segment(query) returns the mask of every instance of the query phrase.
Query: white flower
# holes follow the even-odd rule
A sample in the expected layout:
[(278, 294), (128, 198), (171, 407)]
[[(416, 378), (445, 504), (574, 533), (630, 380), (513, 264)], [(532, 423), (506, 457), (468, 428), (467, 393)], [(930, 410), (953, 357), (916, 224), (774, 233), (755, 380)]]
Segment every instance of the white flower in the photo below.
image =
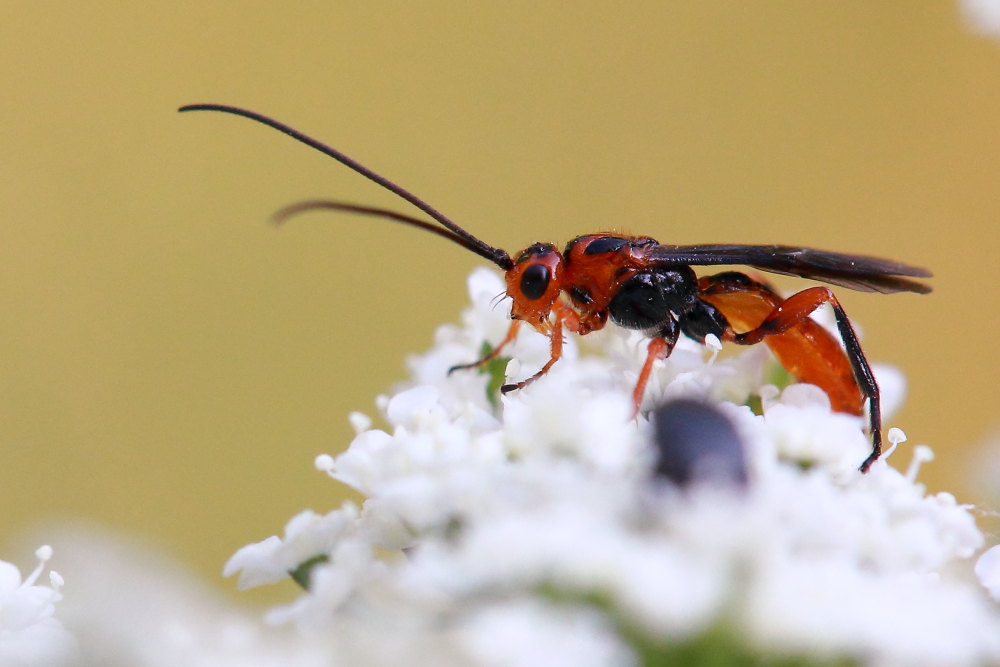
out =
[(1000, 544), (990, 548), (978, 559), (975, 568), (975, 572), (981, 583), (990, 593), (993, 598), (1000, 601)]
[(607, 665), (625, 666), (633, 662), (631, 651), (604, 615), (584, 607), (572, 607), (530, 599), (521, 599), (496, 604), (477, 610), (461, 619), (457, 640), (474, 664), (493, 665), (544, 665), (548, 667), (597, 667)]
[(764, 646), (810, 655), (819, 660), (847, 655), (877, 664), (938, 665), (980, 664), (1000, 656), (1000, 637), (995, 610), (974, 590), (920, 571), (877, 573), (840, 558), (796, 558), (786, 555), (764, 562), (751, 581), (741, 619), (750, 637)]
[(316, 556), (326, 556), (346, 537), (355, 534), (358, 510), (354, 503), (345, 503), (342, 508), (321, 516), (310, 510), (305, 510), (286, 523), (284, 540), (274, 535), (258, 543), (245, 546), (230, 558), (223, 569), (223, 577), (240, 572), (239, 587), (245, 589), (277, 581), (285, 578), (303, 563)]
[(92, 526), (51, 526), (44, 529), (56, 545), (68, 582), (65, 598), (58, 604), (58, 615), (79, 646), (77, 655), (49, 660), (41, 650), (55, 648), (58, 637), (49, 636), (33, 648), (38, 662), (14, 663), (0, 650), (0, 666), (11, 667), (24, 664), (65, 667), (327, 667), (351, 663), (343, 660), (333, 643), (323, 636), (305, 637), (290, 627), (276, 628), (262, 624), (259, 611), (239, 608), (223, 599), (162, 553), (159, 548), (142, 547)]
[(979, 33), (995, 37), (1000, 37), (1000, 0), (959, 0), (966, 21), (970, 28)]
[(49, 586), (38, 585), (37, 582), (53, 552), (50, 546), (42, 546), (35, 552), (39, 562), (35, 569), (23, 581), (18, 568), (10, 563), (0, 560), (0, 665), (11, 666), (49, 665), (67, 661), (76, 654), (76, 642), (54, 615), (55, 605), (62, 597), (60, 590), (63, 584), (63, 578), (55, 571), (49, 571)]
[[(447, 374), (448, 367), (479, 357), (484, 343), (502, 340), (509, 319), (487, 303), (504, 288), (495, 273), (480, 269), (468, 280), (473, 302), (460, 327), (441, 327), (432, 350), (411, 360), (412, 380), (378, 402), (389, 429), (365, 430), (370, 420), (351, 416), (360, 432), (344, 454), (317, 459), (317, 467), (367, 496), (360, 511), (348, 505), (323, 517), (308, 512), (291, 521), (284, 536), (243, 548), (227, 565), (227, 575), (240, 571), (242, 586), (271, 581), (310, 564), (308, 589), (297, 601), (270, 614), (271, 621), (292, 621), (307, 632), (334, 634), (354, 664), (392, 664), (423, 659), (442, 664), (619, 664), (684, 655), (706, 645), (736, 661), (760, 661), (772, 656), (878, 664), (973, 664), (1000, 660), (1000, 612), (971, 576), (971, 558), (985, 542), (968, 509), (948, 494), (928, 495), (914, 479), (927, 451), (917, 447), (911, 469), (901, 474), (882, 457), (865, 476), (856, 470), (871, 449), (860, 417), (832, 413), (825, 393), (808, 385), (767, 386), (775, 364), (764, 345), (718, 359), (714, 351), (682, 339), (669, 358), (653, 366), (643, 411), (678, 396), (705, 399), (730, 421), (745, 450), (747, 485), (705, 481), (681, 488), (655, 476), (657, 450), (648, 416), (631, 419), (631, 390), (646, 353), (644, 336), (612, 327), (585, 337), (569, 336), (563, 359), (534, 384), (501, 397), (490, 391), (492, 376), (477, 370)], [(512, 344), (506, 379), (525, 377), (546, 362), (547, 339), (527, 330)], [(878, 366), (889, 415), (906, 391), (900, 374)], [(995, 592), (1000, 569), (990, 551), (979, 563), (979, 578)], [(406, 550), (380, 561), (377, 549)], [(905, 439), (891, 429), (891, 443)]]

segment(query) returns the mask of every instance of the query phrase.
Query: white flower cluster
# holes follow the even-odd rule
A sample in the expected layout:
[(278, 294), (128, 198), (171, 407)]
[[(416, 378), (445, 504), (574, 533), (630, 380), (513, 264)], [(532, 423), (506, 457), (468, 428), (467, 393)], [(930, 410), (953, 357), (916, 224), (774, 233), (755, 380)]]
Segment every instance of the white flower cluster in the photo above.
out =
[(62, 577), (56, 572), (49, 570), (49, 586), (37, 584), (47, 562), (52, 556), (52, 549), (48, 546), (42, 546), (35, 552), (39, 562), (35, 569), (23, 581), (19, 569), (11, 563), (0, 561), (0, 664), (9, 667), (27, 667), (37, 665), (47, 665), (66, 660), (75, 655), (76, 642), (54, 616), (54, 606), (61, 598)]
[(978, 33), (995, 38), (1000, 37), (1000, 0), (960, 0), (959, 4), (967, 24), (970, 29)]
[[(643, 336), (615, 328), (567, 340), (564, 357), (543, 379), (499, 398), (489, 373), (446, 371), (481, 354), (483, 341), (499, 341), (509, 322), (503, 309), (489, 305), (502, 286), (494, 272), (479, 270), (468, 281), (473, 304), (460, 327), (441, 327), (431, 351), (411, 361), (412, 381), (378, 404), (388, 428), (371, 431), (368, 417), (352, 415), (358, 435), (343, 455), (317, 458), (317, 466), (367, 496), (361, 508), (351, 502), (325, 516), (306, 511), (289, 521), (283, 538), (273, 537), (237, 551), (225, 568), (248, 588), (295, 574), (307, 592), (269, 616), (333, 638), (338, 658), (346, 664), (628, 665), (673, 658), (691, 665), (706, 656), (759, 664), (784, 659), (854, 661), (865, 664), (961, 665), (1000, 661), (1000, 613), (972, 572), (971, 558), (985, 542), (969, 511), (948, 494), (928, 495), (916, 481), (916, 464), (903, 474), (881, 460), (864, 476), (856, 468), (870, 450), (860, 418), (832, 413), (822, 390), (794, 384), (780, 392), (764, 382), (775, 366), (763, 345), (717, 360), (715, 352), (685, 340), (653, 371), (643, 412), (672, 398), (694, 396), (710, 402), (731, 421), (744, 447), (748, 484), (693, 483), (682, 487), (654, 475), (658, 450), (649, 420), (631, 420), (630, 392), (646, 351)], [(543, 364), (549, 352), (546, 338), (527, 331), (513, 345), (506, 375), (519, 380)], [(878, 369), (887, 409), (900, 401), (903, 381), (886, 369)], [(981, 577), (996, 586), (1000, 565), (985, 563)]]

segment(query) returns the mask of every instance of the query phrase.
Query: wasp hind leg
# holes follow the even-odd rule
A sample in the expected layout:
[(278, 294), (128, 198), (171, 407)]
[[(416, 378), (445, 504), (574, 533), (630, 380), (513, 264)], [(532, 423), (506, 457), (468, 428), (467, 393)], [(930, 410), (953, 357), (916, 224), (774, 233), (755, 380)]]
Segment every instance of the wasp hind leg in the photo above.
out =
[[(724, 339), (742, 345), (753, 345), (771, 336), (779, 336), (796, 327), (802, 328), (808, 325), (810, 314), (824, 304), (829, 304), (833, 309), (837, 326), (856, 385), (861, 395), (869, 403), (869, 419), (872, 451), (860, 466), (861, 472), (866, 472), (882, 453), (882, 431), (879, 388), (851, 323), (839, 301), (829, 288), (817, 286), (799, 292), (782, 301), (778, 300), (775, 306), (759, 325), (743, 333), (727, 332)], [(758, 290), (773, 294), (767, 287), (759, 284), (732, 286), (732, 292), (750, 292)], [(716, 283), (702, 293), (710, 299), (713, 291), (726, 292), (725, 286)]]

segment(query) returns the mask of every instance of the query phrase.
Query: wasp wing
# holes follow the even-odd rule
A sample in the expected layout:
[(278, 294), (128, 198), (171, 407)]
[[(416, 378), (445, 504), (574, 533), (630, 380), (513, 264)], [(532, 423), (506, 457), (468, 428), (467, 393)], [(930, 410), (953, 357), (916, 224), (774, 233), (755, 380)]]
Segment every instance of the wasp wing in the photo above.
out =
[(658, 267), (671, 267), (687, 265), (747, 265), (763, 271), (812, 279), (860, 291), (890, 293), (905, 291), (924, 294), (932, 291), (930, 286), (910, 278), (932, 276), (928, 270), (881, 258), (781, 245), (708, 244), (687, 246), (669, 245), (658, 245), (646, 250), (648, 264)]

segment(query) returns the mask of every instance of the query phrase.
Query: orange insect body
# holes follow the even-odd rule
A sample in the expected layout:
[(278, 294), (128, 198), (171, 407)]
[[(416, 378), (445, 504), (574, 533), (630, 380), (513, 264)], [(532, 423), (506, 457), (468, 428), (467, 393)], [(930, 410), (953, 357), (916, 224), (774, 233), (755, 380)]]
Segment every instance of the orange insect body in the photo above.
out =
[[(600, 329), (606, 324), (609, 305), (613, 297), (625, 283), (638, 273), (652, 268), (641, 248), (660, 245), (649, 237), (627, 237), (631, 243), (612, 253), (584, 253), (590, 242), (598, 239), (621, 238), (610, 233), (581, 236), (569, 243), (565, 256), (556, 254), (543, 260), (554, 276), (545, 296), (536, 300), (523, 299), (518, 282), (529, 264), (521, 262), (507, 273), (507, 294), (514, 302), (519, 319), (531, 322), (547, 319), (553, 303), (561, 291), (569, 296), (576, 315), (564, 316), (564, 326), (581, 335)], [(833, 410), (858, 415), (863, 414), (864, 401), (847, 355), (837, 339), (826, 329), (810, 318), (805, 318), (783, 333), (767, 336), (764, 340), (784, 368), (799, 381), (820, 386), (828, 394)], [(784, 299), (763, 284), (751, 291), (712, 291), (710, 280), (699, 283), (701, 298), (720, 310), (737, 333), (757, 329)], [(585, 300), (572, 297), (583, 294), (590, 296)]]
[[(584, 334), (604, 326), (610, 302), (621, 286), (643, 269), (643, 258), (641, 252), (636, 252), (632, 244), (623, 247), (605, 257), (604, 253), (585, 254), (591, 243), (600, 239), (608, 238), (611, 234), (592, 234), (576, 238), (568, 244), (566, 255), (566, 269), (564, 278), (565, 290), (575, 304), (584, 314), (580, 333)], [(632, 241), (639, 246), (657, 245), (653, 239), (633, 236)], [(589, 299), (581, 299), (579, 295), (589, 295)]]
[[(330, 209), (390, 219), (440, 235), (504, 269), (513, 322), (504, 339), (485, 358), (450, 369), (474, 368), (494, 359), (515, 336), (522, 321), (550, 338), (550, 359), (537, 373), (523, 381), (501, 387), (503, 392), (521, 388), (545, 374), (562, 355), (563, 329), (583, 335), (604, 327), (609, 319), (622, 327), (644, 331), (650, 338), (646, 358), (632, 395), (637, 414), (654, 362), (669, 355), (681, 333), (702, 343), (709, 334), (742, 346), (766, 342), (784, 367), (798, 380), (815, 384), (827, 392), (834, 410), (860, 415), (867, 400), (873, 451), (860, 467), (864, 473), (881, 453), (881, 418), (878, 385), (845, 312), (829, 287), (810, 287), (784, 299), (764, 283), (732, 270), (698, 279), (690, 266), (749, 265), (759, 270), (803, 277), (862, 291), (928, 293), (930, 287), (911, 278), (931, 276), (925, 269), (875, 257), (839, 253), (792, 246), (721, 244), (682, 246), (660, 244), (652, 238), (603, 233), (584, 235), (570, 241), (562, 252), (549, 243), (534, 243), (512, 258), (506, 251), (487, 245), (416, 196), (335, 149), (261, 114), (231, 106), (205, 104), (182, 107), (180, 111), (209, 110), (239, 115), (269, 126), (335, 159), (422, 210), (440, 225), (385, 209), (324, 200), (297, 203), (276, 214), (278, 221), (307, 210)], [(840, 341), (808, 316), (826, 303), (833, 308)]]
[[(766, 337), (764, 341), (784, 368), (799, 381), (819, 386), (827, 393), (833, 410), (856, 415), (863, 415), (864, 399), (855, 379), (850, 361), (839, 341), (825, 328), (810, 318), (805, 318), (784, 333)], [(754, 292), (734, 292), (714, 294), (703, 293), (702, 298), (721, 310), (736, 330), (743, 332), (755, 329), (781, 304), (782, 299), (771, 291)]]
[[(517, 321), (526, 321), (551, 339), (554, 335), (550, 315), (555, 311), (559, 325), (581, 335), (601, 329), (614, 314), (613, 300), (637, 276), (655, 275), (660, 267), (650, 251), (663, 246), (649, 237), (627, 237), (606, 233), (581, 236), (570, 242), (562, 254), (549, 244), (535, 244), (519, 254), (506, 274), (507, 294), (512, 300), (512, 317)], [(828, 394), (833, 410), (862, 416), (865, 399), (850, 359), (836, 338), (807, 315), (833, 296), (825, 287), (802, 292), (802, 304), (790, 309), (782, 297), (765, 284), (739, 274), (722, 274), (697, 281), (697, 299), (714, 307), (726, 322), (715, 331), (694, 332), (694, 337), (714, 332), (724, 340), (738, 341), (740, 336), (752, 335), (747, 345), (764, 340), (784, 367), (796, 380), (820, 386)], [(635, 392), (635, 411), (639, 406), (652, 362), (669, 354), (677, 336), (654, 335), (647, 361)], [(651, 327), (685, 312), (666, 303), (649, 305), (639, 298), (637, 306), (655, 312)], [(687, 267), (672, 268), (675, 280), (655, 289), (662, 292), (680, 285), (681, 303), (685, 302), (683, 285), (694, 285), (694, 273)], [(525, 277), (540, 269), (549, 280), (533, 291), (525, 286)], [(769, 317), (787, 319), (791, 323), (780, 332), (761, 329)], [(493, 359), (516, 332), (516, 327), (489, 357)], [(557, 360), (562, 341), (554, 342), (552, 358)], [(563, 292), (568, 296), (568, 305), (557, 301)], [(507, 385), (507, 390), (528, 384), (534, 377), (517, 385)], [(739, 275), (735, 282), (726, 275)], [(534, 376), (543, 375), (551, 364)]]

